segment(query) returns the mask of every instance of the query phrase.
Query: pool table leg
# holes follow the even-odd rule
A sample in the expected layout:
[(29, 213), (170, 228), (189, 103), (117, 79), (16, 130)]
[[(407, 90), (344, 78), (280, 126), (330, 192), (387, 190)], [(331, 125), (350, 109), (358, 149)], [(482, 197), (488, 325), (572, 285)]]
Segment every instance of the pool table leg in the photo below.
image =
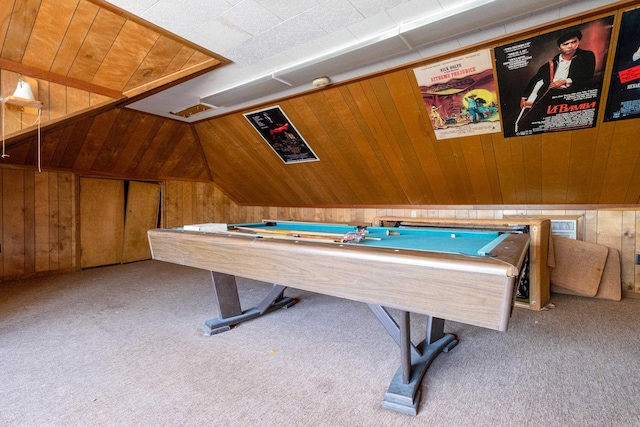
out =
[(209, 336), (230, 330), (233, 325), (255, 318), (279, 308), (287, 308), (293, 305), (298, 301), (293, 298), (283, 296), (286, 287), (275, 283), (269, 292), (256, 307), (242, 311), (235, 276), (212, 271), (211, 273), (218, 311), (220, 317), (213, 319), (207, 320), (203, 326), (204, 333)]
[(432, 361), (442, 352), (447, 352), (455, 347), (458, 342), (454, 335), (444, 333), (444, 319), (430, 317), (429, 315), (425, 340), (416, 346), (410, 340), (410, 330), (409, 313), (405, 311), (400, 311), (398, 324), (384, 307), (378, 305), (368, 304), (376, 316), (399, 346), (401, 351), (401, 366), (396, 372), (385, 394), (382, 404), (383, 408), (393, 410), (411, 415), (416, 415), (420, 397), (420, 385), (425, 374)]

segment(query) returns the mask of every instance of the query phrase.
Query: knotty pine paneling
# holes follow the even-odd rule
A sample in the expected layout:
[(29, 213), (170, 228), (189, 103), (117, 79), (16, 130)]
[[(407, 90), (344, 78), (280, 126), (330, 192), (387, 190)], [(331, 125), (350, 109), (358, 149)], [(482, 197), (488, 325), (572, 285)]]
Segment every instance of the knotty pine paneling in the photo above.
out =
[[(595, 154), (599, 137), (607, 138), (603, 135), (601, 135), (602, 127), (582, 130), (572, 135), (571, 142), (571, 154), (569, 158), (568, 173), (569, 173), (566, 194), (566, 203), (578, 203), (582, 200), (590, 200), (590, 191)], [(553, 148), (551, 145), (543, 155), (543, 159), (549, 159), (553, 154)]]
[[(634, 138), (638, 128), (638, 119), (596, 124), (597, 128), (505, 139), (501, 133), (436, 141), (413, 71), (415, 67), (480, 49), (487, 49), (547, 30), (551, 31), (583, 19), (578, 18), (503, 37), (470, 48), (442, 54), (364, 78), (333, 85), (185, 126), (171, 120), (145, 116), (119, 107), (44, 130), (43, 141), (43, 167), (114, 178), (213, 181), (239, 205), (319, 207), (334, 206), (447, 205), (635, 204), (640, 198), (640, 152)], [(50, 27), (56, 11), (52, 0), (21, 3), (17, 15), (40, 4), (37, 19), (23, 22), (30, 41), (24, 45), (9, 7), (0, 8), (0, 12), (12, 18), (0, 26), (0, 33), (6, 34), (3, 50), (15, 60), (21, 57), (25, 66), (46, 68), (47, 72), (80, 79), (96, 88), (108, 85), (110, 91), (154, 86), (149, 82), (207, 60), (205, 54), (154, 30), (145, 29), (125, 14), (112, 13), (109, 5), (103, 1), (65, 0), (58, 21), (67, 30), (53, 29), (49, 40), (40, 33)], [(246, 120), (242, 113), (279, 104), (319, 157), (321, 161), (285, 165)], [(100, 105), (106, 95), (62, 85), (57, 81), (39, 80), (39, 97), (47, 102), (42, 120), (56, 120), (68, 114)], [(9, 145), (10, 158), (3, 160), (3, 164), (34, 166), (37, 157), (36, 140), (32, 137)], [(35, 117), (6, 115), (9, 132), (23, 129)], [(1, 71), (3, 95), (14, 88), (19, 74)], [(605, 8), (599, 14), (618, 13), (629, 6), (619, 5)], [(137, 67), (130, 63), (117, 68), (117, 57), (133, 57)], [(139, 43), (132, 45), (137, 29), (141, 30)], [(33, 50), (43, 48), (43, 58), (37, 58)], [(59, 46), (54, 56), (51, 52), (57, 42)]]
[(80, 87), (92, 86), (105, 95), (117, 98), (124, 92), (137, 94), (191, 74), (195, 71), (217, 66), (227, 61), (181, 40), (169, 33), (156, 27), (149, 27), (147, 23), (101, 0), (4, 0), (0, 9), (0, 58), (11, 63), (11, 68), (31, 70), (34, 75), (49, 75), (52, 82), (73, 81)]
[[(131, 76), (135, 74), (145, 57), (159, 37), (159, 34), (145, 31), (144, 27), (131, 21), (126, 21), (121, 28), (115, 41), (111, 44), (103, 62), (100, 64), (91, 83), (113, 88), (123, 92), (129, 83)], [(123, 64), (122, 59), (123, 57), (132, 59)]]
[[(64, 38), (67, 28), (77, 6), (77, 0), (74, 2), (62, 2), (54, 0), (43, 0), (40, 5), (39, 13), (42, 19), (37, 19), (34, 25), (33, 35), (29, 38), (28, 47), (23, 57), (24, 64), (43, 69), (50, 69), (51, 65), (56, 57), (61, 43)], [(55, 17), (55, 19), (43, 19), (43, 17)]]
[(75, 235), (76, 225), (75, 182), (72, 174), (68, 173), (44, 172), (40, 173), (30, 170), (0, 168), (0, 181), (2, 186), (1, 205), (2, 232), (1, 237), (1, 279), (8, 279), (28, 276), (38, 273), (53, 271), (68, 271), (76, 268), (76, 242)]
[(637, 138), (640, 128), (636, 122), (635, 125), (621, 125), (615, 127), (607, 157), (605, 171), (603, 179), (603, 188), (604, 192), (600, 194), (600, 203), (610, 203), (615, 200), (626, 200), (633, 199), (632, 203), (637, 203), (638, 197), (638, 189), (637, 185), (632, 188), (631, 183), (634, 181), (632, 173), (637, 172), (640, 150)]
[[(446, 59), (447, 53), (413, 65), (281, 100), (201, 122), (195, 125), (216, 182), (238, 203), (281, 206), (374, 205), (444, 205), (621, 204), (635, 204), (640, 196), (640, 168), (637, 144), (633, 143), (639, 120), (626, 120), (613, 123), (598, 123), (596, 128), (504, 139), (501, 133), (436, 141), (412, 69), (421, 64)], [(291, 165), (283, 164), (241, 115), (257, 108), (269, 107), (277, 102), (319, 157), (319, 162)], [(485, 44), (488, 49), (519, 37), (510, 36)], [(305, 183), (304, 189), (291, 183)]]
[(3, 217), (2, 232), (2, 254), (3, 274), (9, 276), (17, 276), (25, 273), (25, 260), (27, 257), (25, 245), (25, 206), (26, 202), (25, 197), (25, 175), (23, 171), (17, 170), (2, 170), (3, 176), (2, 184), (3, 198), (2, 213)]
[[(41, 141), (41, 151), (42, 165), (43, 169), (65, 170), (108, 177), (139, 179), (181, 179), (210, 181), (210, 173), (202, 153), (199, 141), (190, 124), (164, 119), (124, 108), (117, 108), (77, 119), (65, 125), (58, 125), (55, 130), (43, 134)], [(37, 138), (33, 136), (14, 143), (7, 144), (7, 152), (10, 157), (1, 160), (5, 164), (35, 166), (37, 157)], [(67, 93), (75, 95), (68, 97), (67, 111), (89, 106), (91, 94), (87, 92), (80, 94), (78, 90), (68, 88)]]
[(637, 131), (638, 120), (626, 120), (589, 129), (504, 139), (500, 133), (437, 141), (432, 134), (423, 106), (415, 98), (418, 91), (409, 71), (404, 70), (288, 99), (278, 103), (318, 156), (321, 161), (289, 165), (283, 164), (240, 112), (194, 124), (216, 182), (238, 203), (292, 206), (413, 204), (417, 205), (484, 204), (633, 204), (640, 198), (640, 163), (636, 168), (638, 149), (631, 136)]

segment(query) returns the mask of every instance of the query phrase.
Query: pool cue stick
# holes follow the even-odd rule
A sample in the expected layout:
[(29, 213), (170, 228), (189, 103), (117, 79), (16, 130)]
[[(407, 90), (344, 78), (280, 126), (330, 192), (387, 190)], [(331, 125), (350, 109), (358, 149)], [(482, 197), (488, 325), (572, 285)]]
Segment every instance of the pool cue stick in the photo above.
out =
[[(337, 238), (342, 239), (346, 233), (339, 233), (315, 232), (309, 231), (283, 230), (277, 229), (266, 229), (251, 227), (241, 227), (235, 227), (233, 228), (242, 231), (257, 233), (268, 234), (272, 234), (307, 237), (314, 236), (321, 236)], [(371, 237), (365, 237), (365, 240), (381, 240), (381, 238)]]
[(306, 237), (298, 237), (290, 235), (276, 234), (263, 233), (263, 234), (256, 233), (252, 233), (244, 232), (236, 230), (231, 230), (222, 233), (230, 235), (250, 237), (262, 239), (290, 240), (293, 241), (319, 242), (332, 243), (341, 243), (341, 240), (337, 240), (339, 239), (326, 236)]
[(245, 227), (239, 226), (234, 228), (241, 231), (245, 231), (259, 233), (282, 234), (286, 235), (291, 234), (305, 234), (322, 236), (339, 237), (343, 237), (344, 234), (338, 233), (316, 232), (306, 232), (293, 230), (275, 229), (267, 229), (251, 227)]

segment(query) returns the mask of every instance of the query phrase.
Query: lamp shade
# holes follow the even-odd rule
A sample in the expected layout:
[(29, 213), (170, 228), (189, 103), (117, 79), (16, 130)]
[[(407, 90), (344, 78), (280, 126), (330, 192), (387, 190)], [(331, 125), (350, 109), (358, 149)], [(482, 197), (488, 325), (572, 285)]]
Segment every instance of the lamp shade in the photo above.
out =
[(26, 82), (21, 78), (18, 82), (17, 87), (13, 95), (15, 97), (29, 100), (33, 101), (35, 98), (30, 84)]

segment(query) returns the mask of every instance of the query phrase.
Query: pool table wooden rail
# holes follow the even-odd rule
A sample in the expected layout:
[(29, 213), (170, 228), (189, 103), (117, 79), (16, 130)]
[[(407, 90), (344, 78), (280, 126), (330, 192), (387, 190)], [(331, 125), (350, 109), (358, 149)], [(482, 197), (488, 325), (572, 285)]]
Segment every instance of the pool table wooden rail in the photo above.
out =
[(410, 223), (433, 227), (459, 227), (475, 229), (486, 229), (494, 227), (511, 227), (517, 225), (524, 225), (529, 227), (530, 242), (529, 261), (530, 296), (528, 301), (516, 301), (516, 307), (537, 311), (542, 310), (547, 304), (550, 299), (550, 270), (548, 262), (551, 231), (551, 223), (549, 218), (541, 216), (512, 215), (499, 219), (448, 218), (418, 218), (394, 216), (382, 216), (374, 218), (372, 222), (373, 226), (388, 226), (399, 223)]
[(502, 331), (506, 330), (513, 302), (514, 286), (529, 246), (529, 234), (512, 234), (492, 251), (496, 256), (491, 258), (361, 246), (356, 244), (340, 244), (270, 239), (173, 229), (151, 229), (148, 233), (153, 259), (271, 283), (426, 315)]

